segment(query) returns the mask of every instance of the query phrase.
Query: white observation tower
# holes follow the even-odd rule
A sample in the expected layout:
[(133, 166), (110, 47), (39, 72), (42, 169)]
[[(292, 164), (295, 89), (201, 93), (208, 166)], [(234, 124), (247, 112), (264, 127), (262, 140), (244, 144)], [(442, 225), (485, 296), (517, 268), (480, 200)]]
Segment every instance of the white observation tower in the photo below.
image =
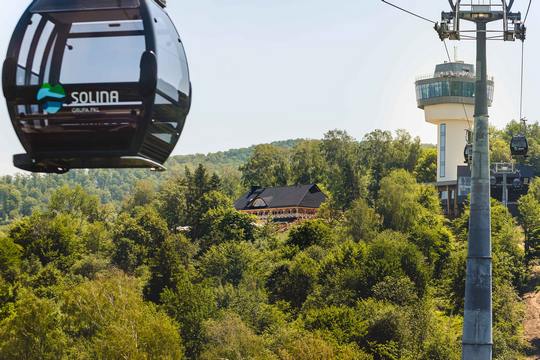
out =
[[(451, 215), (457, 208), (457, 193), (458, 167), (465, 165), (464, 151), (467, 144), (468, 131), (472, 131), (474, 123), (475, 86), (476, 78), (474, 65), (469, 64), (459, 61), (437, 64), (434, 74), (420, 77), (416, 82), (416, 93), (418, 107), (424, 110), (426, 122), (437, 125), (437, 148), (438, 155), (437, 164), (437, 185), (442, 201), (446, 203), (447, 214)], [(494, 84), (493, 79), (488, 79), (488, 103), (491, 107), (493, 96)]]

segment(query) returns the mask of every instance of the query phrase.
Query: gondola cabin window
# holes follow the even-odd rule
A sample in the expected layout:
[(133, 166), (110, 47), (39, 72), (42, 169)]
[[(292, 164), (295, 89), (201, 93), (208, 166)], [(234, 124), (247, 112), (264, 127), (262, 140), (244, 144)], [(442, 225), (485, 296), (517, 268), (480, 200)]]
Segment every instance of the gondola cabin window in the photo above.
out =
[(51, 30), (53, 26), (50, 22), (42, 23), (42, 15), (36, 14), (32, 16), (32, 17), (26, 30), (21, 47), (18, 60), (17, 75), (17, 85), (37, 85), (39, 81), (39, 64), (34, 57), (39, 58), (42, 54), (36, 52), (37, 43), (42, 52), (45, 41), (44, 42), (41, 35), (42, 31)]
[(85, 23), (73, 24), (64, 53), (60, 82), (64, 84), (75, 83), (110, 83), (137, 82), (140, 74), (140, 60), (146, 46), (144, 37), (142, 21), (120, 21), (108, 23)]
[(150, 1), (149, 6), (151, 15), (154, 21), (154, 28), (156, 36), (158, 61), (158, 90), (175, 101), (179, 101), (179, 96), (178, 92), (188, 95), (190, 91), (190, 87), (187, 62), (184, 50), (174, 25), (169, 17), (154, 1)]

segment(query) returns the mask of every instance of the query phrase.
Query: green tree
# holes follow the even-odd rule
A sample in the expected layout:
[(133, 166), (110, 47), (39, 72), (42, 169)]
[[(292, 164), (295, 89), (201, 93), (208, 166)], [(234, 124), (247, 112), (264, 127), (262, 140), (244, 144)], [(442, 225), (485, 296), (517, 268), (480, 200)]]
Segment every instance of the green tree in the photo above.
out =
[(183, 346), (175, 323), (152, 304), (144, 303), (136, 280), (119, 273), (113, 273), (106, 277), (84, 283), (67, 292), (64, 298), (62, 310), (66, 315), (65, 331), (73, 341), (73, 350), (76, 354), (85, 354), (88, 358), (111, 359), (183, 359)]
[(79, 219), (67, 214), (62, 214), (52, 217), (46, 214), (39, 213), (35, 213), (30, 217), (22, 219), (14, 223), (11, 227), (9, 233), (9, 237), (17, 244), (22, 246), (24, 257), (29, 258), (33, 256), (37, 257), (43, 265), (53, 263), (60, 268), (65, 269), (69, 268), (80, 255), (83, 248), (83, 244), (78, 236), (78, 229), (75, 227)]
[(243, 323), (239, 316), (235, 314), (225, 314), (222, 319), (216, 320), (211, 320), (205, 323), (206, 341), (205, 349), (200, 358), (206, 360), (226, 359), (235, 360), (250, 359), (273, 360), (278, 358), (268, 349), (265, 339), (256, 335), (247, 325)]
[(288, 341), (282, 349), (277, 350), (281, 360), (367, 360), (373, 360), (372, 356), (362, 351), (355, 345), (350, 344), (343, 346), (338, 346), (331, 341), (329, 341), (322, 337), (313, 333), (307, 332), (299, 334), (298, 338), (294, 338), (292, 341)]
[(144, 206), (149, 204), (155, 199), (156, 193), (156, 184), (149, 180), (140, 180), (135, 183), (132, 191), (129, 195), (125, 200), (125, 208), (130, 209), (139, 206)]
[(229, 283), (234, 286), (238, 286), (246, 274), (255, 272), (254, 268), (256, 261), (257, 253), (251, 244), (244, 242), (226, 242), (221, 244), (211, 247), (203, 256), (200, 260), (200, 271), (206, 278), (214, 280), (217, 284), (222, 285)]
[(161, 294), (166, 288), (175, 290), (176, 286), (176, 280), (178, 276), (183, 276), (183, 273), (192, 271), (192, 260), (197, 251), (196, 246), (192, 243), (183, 235), (175, 235), (167, 238), (160, 247), (155, 257), (149, 260), (150, 270), (151, 275), (144, 290), (145, 297), (155, 303), (159, 303)]
[(307, 330), (314, 331), (324, 332), (340, 344), (355, 343), (361, 343), (367, 334), (367, 322), (353, 307), (339, 306), (333, 306), (321, 309), (312, 309), (306, 312), (302, 318)]
[(205, 213), (201, 220), (201, 234), (200, 243), (201, 251), (205, 251), (211, 246), (230, 241), (244, 241), (253, 242), (255, 239), (255, 217), (251, 215), (240, 212), (232, 208), (220, 207), (212, 209)]
[[(492, 199), (491, 204), (491, 230), (493, 253), (493, 273), (494, 283), (501, 284), (505, 282), (511, 283), (516, 289), (520, 289), (524, 285), (526, 278), (525, 257), (525, 253), (522, 247), (522, 234), (517, 229), (517, 223), (506, 207), (496, 200)], [(462, 215), (455, 223), (458, 231), (460, 232), (459, 236), (463, 242), (468, 238), (468, 226), (470, 213), (470, 209), (467, 207)]]
[(226, 196), (220, 193), (215, 181), (212, 182), (205, 167), (200, 165), (193, 174), (186, 168), (186, 178), (187, 186), (185, 194), (186, 208), (186, 217), (182, 226), (191, 226), (190, 234), (193, 239), (197, 239), (201, 237), (203, 229), (201, 226), (201, 221), (204, 215), (211, 209), (223, 206), (230, 203)]
[(417, 297), (422, 298), (426, 291), (429, 278), (429, 272), (424, 262), (424, 257), (417, 247), (410, 243), (405, 236), (398, 233), (388, 232), (383, 232), (378, 236), (368, 248), (365, 263), (365, 273), (367, 289), (369, 289), (367, 295), (371, 295), (374, 286), (385, 280), (388, 277), (397, 278), (406, 277), (411, 280), (415, 287)]
[(243, 183), (246, 187), (255, 186), (269, 187), (276, 186), (286, 186), (289, 182), (289, 165), (288, 152), (281, 148), (271, 145), (259, 145), (255, 147), (252, 155), (245, 164), (240, 167), (242, 174), (242, 179)]
[(291, 169), (292, 179), (295, 184), (316, 184), (325, 182), (326, 162), (321, 150), (321, 142), (316, 140), (306, 140), (298, 143), (293, 149), (291, 160)]
[(354, 202), (349, 210), (345, 212), (344, 224), (348, 233), (355, 241), (370, 240), (377, 234), (382, 224), (381, 218), (374, 209), (369, 206), (366, 200), (362, 199), (359, 199)]
[(13, 240), (5, 236), (0, 236), (0, 276), (7, 280), (11, 282), (15, 280), (16, 277), (19, 272), (21, 264), (21, 260), (22, 251), (21, 247), (13, 242)]
[(49, 360), (63, 358), (66, 353), (67, 343), (67, 339), (65, 334), (62, 329), (62, 316), (58, 307), (53, 300), (41, 299), (29, 292), (23, 292), (14, 307), (14, 315), (3, 320), (0, 324), (0, 358), (8, 360), (30, 359), (40, 359)]
[(519, 200), (519, 207), (520, 215), (519, 219), (525, 234), (525, 252), (527, 261), (529, 262), (540, 258), (540, 201), (537, 200), (537, 196), (536, 189), (539, 182), (535, 181), (531, 187), (530, 192)]
[(100, 202), (98, 197), (94, 195), (91, 195), (80, 186), (70, 187), (65, 185), (54, 192), (51, 196), (49, 203), (48, 210), (53, 214), (69, 214), (78, 219), (85, 219), (89, 221), (95, 221), (100, 219)]
[(300, 250), (304, 250), (310, 246), (317, 245), (324, 247), (330, 247), (333, 243), (333, 236), (331, 228), (323, 221), (318, 219), (305, 221), (296, 226), (290, 231), (287, 243), (290, 245), (295, 247)]
[(291, 262), (277, 267), (271, 274), (266, 282), (266, 286), (270, 293), (270, 300), (276, 302), (281, 300), (288, 302), (294, 309), (300, 309), (310, 293), (312, 292), (318, 280), (320, 266), (317, 261), (309, 257), (303, 253), (299, 253)]
[(420, 183), (432, 183), (436, 182), (437, 176), (437, 148), (426, 148), (423, 149), (416, 165), (414, 169), (414, 173), (416, 177), (416, 180)]
[(385, 278), (373, 287), (373, 297), (378, 300), (389, 302), (402, 306), (411, 305), (418, 301), (418, 297), (414, 283), (407, 277), (389, 277), (391, 276)]
[(419, 137), (413, 139), (410, 134), (403, 130), (397, 130), (395, 138), (390, 131), (377, 130), (365, 135), (360, 144), (360, 155), (359, 153), (360, 164), (371, 172), (371, 182), (369, 186), (371, 200), (377, 198), (381, 180), (385, 177), (392, 171), (398, 169), (403, 169), (410, 172), (414, 171), (421, 153), (421, 146)]
[(504, 163), (508, 163), (512, 161), (512, 156), (510, 152), (510, 144), (503, 139), (498, 137), (494, 137), (494, 138), (490, 140), (490, 155), (492, 163), (498, 163), (502, 162)]
[(0, 219), (5, 222), (16, 217), (18, 214), (22, 201), (21, 193), (20, 192), (15, 185), (9, 184), (0, 184)]
[(123, 270), (129, 273), (133, 273), (136, 268), (144, 264), (148, 265), (148, 260), (154, 257), (161, 246), (169, 235), (169, 232), (165, 220), (160, 217), (158, 212), (152, 206), (136, 207), (131, 214), (124, 213), (119, 216), (115, 226), (116, 230), (113, 238), (114, 244), (114, 250), (112, 258), (113, 263)]
[(355, 199), (367, 195), (367, 188), (369, 176), (364, 168), (361, 168), (358, 160), (360, 151), (358, 143), (348, 134), (344, 131), (334, 130), (325, 134), (321, 147), (327, 166), (326, 170), (327, 186), (332, 194), (335, 202), (340, 209), (347, 209)]
[(243, 321), (249, 326), (259, 335), (272, 333), (286, 326), (288, 317), (280, 307), (280, 305), (269, 304), (268, 294), (261, 281), (266, 277), (255, 272), (245, 273), (237, 288), (231, 284), (227, 284), (216, 288), (216, 297), (218, 308), (221, 312), (233, 312), (239, 315)]
[(524, 307), (520, 302), (515, 290), (509, 283), (495, 283), (493, 291), (494, 339), (494, 344), (493, 355), (495, 359), (516, 359), (521, 357), (524, 346), (522, 328), (522, 324), (524, 320)]
[(81, 232), (81, 236), (83, 243), (84, 241), (85, 249), (88, 253), (99, 255), (102, 255), (107, 257), (111, 255), (113, 251), (114, 247), (113, 240), (113, 232), (108, 225), (103, 222), (95, 222), (93, 223), (89, 223), (84, 226)]
[(167, 222), (169, 229), (172, 230), (180, 226), (186, 226), (185, 220), (187, 217), (186, 211), (187, 207), (186, 198), (187, 185), (184, 179), (173, 177), (173, 178), (166, 180), (161, 186), (156, 196), (157, 198), (157, 202), (156, 206), (162, 216)]
[(204, 323), (214, 315), (216, 310), (215, 296), (212, 290), (204, 283), (200, 284), (194, 283), (190, 278), (188, 273), (186, 271), (175, 274), (173, 289), (166, 288), (161, 295), (161, 308), (180, 324), (180, 332), (184, 341), (186, 358), (198, 358), (204, 346), (207, 342), (205, 335), (205, 330)]
[(381, 186), (377, 203), (379, 212), (382, 216), (385, 227), (404, 232), (410, 231), (422, 213), (422, 204), (420, 203), (421, 191), (421, 187), (410, 173), (404, 170), (395, 170), (386, 177), (381, 180)]

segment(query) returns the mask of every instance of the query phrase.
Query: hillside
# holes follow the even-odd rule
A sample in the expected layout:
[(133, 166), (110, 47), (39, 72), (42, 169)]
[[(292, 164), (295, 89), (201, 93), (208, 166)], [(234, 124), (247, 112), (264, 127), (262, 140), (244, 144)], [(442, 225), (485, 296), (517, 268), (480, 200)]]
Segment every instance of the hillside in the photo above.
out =
[[(437, 191), (430, 185), (436, 173), (436, 153), (405, 132), (374, 131), (358, 141), (342, 130), (325, 133), (324, 139), (286, 142), (215, 154), (173, 158), (170, 173), (158, 174), (140, 171), (76, 171), (63, 176), (30, 176), (4, 177), (0, 188), (3, 223), (0, 233), (0, 359), (132, 359), (217, 360), (222, 359), (293, 360), (459, 360), (469, 215), (467, 210), (452, 222), (442, 215)], [(505, 207), (493, 200), (494, 354), (496, 360), (519, 360), (527, 346), (522, 334), (535, 328), (528, 325), (518, 296), (526, 290), (528, 265), (540, 259), (540, 181), (535, 181), (520, 206), (522, 217), (515, 220)], [(273, 186), (301, 183), (319, 183), (329, 197), (316, 218), (295, 224), (285, 233), (274, 224), (260, 224), (253, 216), (237, 211), (231, 206), (237, 192), (252, 185)]]
[[(224, 177), (224, 190), (229, 196), (234, 197), (242, 193), (248, 184), (242, 181), (240, 169), (261, 145), (254, 145), (250, 147), (207, 154), (180, 155), (171, 157), (166, 164), (168, 171), (161, 173), (157, 173), (144, 170), (76, 170), (64, 175), (26, 175), (4, 176), (0, 178), (0, 220), (5, 222), (20, 215), (29, 215), (35, 207), (39, 208), (46, 204), (53, 190), (65, 185), (70, 186), (79, 185), (91, 193), (98, 195), (103, 203), (120, 203), (132, 192), (136, 184), (142, 181), (150, 182), (155, 189), (167, 179), (184, 175), (186, 168), (193, 170), (202, 164), (209, 172)], [(400, 146), (413, 146), (416, 151), (434, 149), (433, 145), (420, 143), (420, 139), (414, 139), (405, 131), (400, 130), (395, 133), (395, 138), (390, 132), (377, 130), (365, 135), (360, 141), (348, 137), (359, 144), (359, 153), (355, 155), (358, 162), (365, 162), (364, 166), (378, 166), (374, 162), (384, 163), (390, 155), (384, 152), (404, 153)], [(266, 151), (273, 154), (267, 154), (263, 161), (268, 161), (276, 154), (284, 159), (285, 167), (291, 172), (295, 172), (294, 166), (289, 169), (290, 164), (305, 158), (305, 166), (316, 167), (311, 171), (316, 173), (319, 160), (317, 157), (310, 159), (304, 157), (311, 152), (310, 147), (319, 147), (321, 140), (311, 140), (291, 139), (267, 144)], [(492, 161), (498, 162), (511, 160), (508, 145), (512, 135), (520, 131), (520, 124), (511, 121), (504, 130), (492, 129)], [(528, 130), (531, 153), (525, 162), (534, 166), (540, 176), (540, 128), (538, 123), (532, 123)], [(429, 156), (423, 160), (423, 176), (418, 179), (422, 182), (434, 181), (436, 162), (436, 154), (432, 151)], [(289, 183), (324, 182), (322, 178), (313, 174), (289, 178)], [(257, 179), (258, 185), (265, 185), (272, 176), (267, 174), (258, 177), (254, 174), (249, 174), (252, 179)], [(396, 142), (396, 149), (389, 148), (394, 138)], [(402, 164), (410, 171), (414, 171), (410, 164)]]
[[(205, 167), (212, 168), (228, 168), (226, 167), (238, 168), (248, 160), (256, 147), (256, 145), (247, 148), (233, 149), (225, 151), (207, 154), (177, 155), (170, 158), (166, 165), (167, 167), (176, 168), (186, 166), (193, 168), (199, 164), (203, 164)], [(300, 139), (292, 139), (288, 140), (271, 142), (270, 145), (280, 148), (291, 149), (302, 140)]]
[(536, 360), (540, 358), (540, 266), (533, 268), (530, 284), (528, 287), (528, 291), (524, 296), (524, 301), (526, 308), (526, 313), (524, 326), (525, 328), (525, 336), (530, 345), (530, 349), (527, 352), (529, 360)]
[[(239, 178), (238, 168), (252, 155), (255, 145), (248, 148), (234, 149), (226, 151), (207, 154), (179, 155), (171, 157), (166, 164), (168, 170), (162, 173), (152, 172), (148, 170), (117, 170), (113, 169), (87, 170), (74, 170), (64, 175), (48, 174), (24, 174), (1, 176), (0, 181), (0, 219), (9, 219), (17, 214), (29, 215), (34, 207), (38, 207), (47, 202), (50, 195), (55, 189), (64, 186), (81, 186), (90, 192), (98, 195), (104, 203), (122, 201), (133, 189), (136, 184), (141, 181), (148, 181), (156, 185), (169, 178), (183, 175), (186, 168), (193, 170), (201, 164), (211, 172), (231, 178)], [(270, 145), (281, 149), (292, 149), (300, 140), (273, 141)]]

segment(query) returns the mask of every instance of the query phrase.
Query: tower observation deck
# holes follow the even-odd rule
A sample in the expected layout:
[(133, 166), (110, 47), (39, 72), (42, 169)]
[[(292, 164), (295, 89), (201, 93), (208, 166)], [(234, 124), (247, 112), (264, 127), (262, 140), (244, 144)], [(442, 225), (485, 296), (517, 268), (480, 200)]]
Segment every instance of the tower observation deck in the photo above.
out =
[[(433, 74), (422, 76), (416, 79), (416, 95), (418, 108), (424, 110), (426, 122), (437, 125), (437, 148), (438, 152), (437, 167), (437, 184), (442, 200), (448, 203), (448, 208), (457, 208), (458, 172), (458, 166), (465, 166), (464, 151), (467, 141), (467, 132), (472, 130), (474, 122), (475, 87), (476, 77), (474, 65), (458, 61), (438, 64)], [(494, 78), (488, 78), (488, 105), (491, 106), (493, 100), (494, 86)]]

